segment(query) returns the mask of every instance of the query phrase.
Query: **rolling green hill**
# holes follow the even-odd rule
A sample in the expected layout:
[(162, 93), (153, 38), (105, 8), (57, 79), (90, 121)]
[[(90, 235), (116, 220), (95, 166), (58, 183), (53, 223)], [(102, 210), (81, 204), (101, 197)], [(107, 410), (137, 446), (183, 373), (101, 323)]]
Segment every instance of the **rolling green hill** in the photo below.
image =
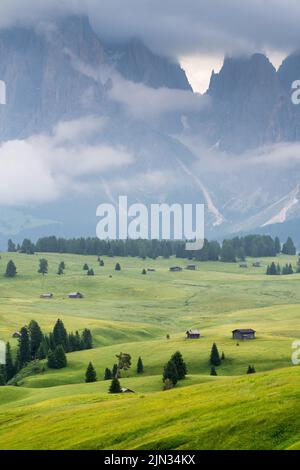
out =
[[(168, 268), (173, 264), (185, 266), (184, 260), (167, 259), (145, 260), (134, 258), (104, 258), (105, 266), (100, 268), (96, 257), (59, 254), (29, 255), (2, 253), (0, 263), (0, 272), (4, 272), (8, 260), (13, 258), (19, 274), (15, 279), (0, 278), (0, 340), (9, 340), (15, 350), (16, 342), (11, 335), (32, 319), (37, 320), (45, 332), (49, 332), (58, 318), (62, 318), (68, 330), (81, 330), (86, 327), (92, 329), (95, 349), (68, 354), (68, 368), (59, 370), (49, 370), (41, 364), (41, 372), (18, 379), (18, 387), (0, 387), (0, 448), (104, 448), (192, 449), (200, 448), (297, 448), (299, 441), (299, 401), (300, 369), (291, 364), (292, 342), (299, 338), (300, 274), (273, 277), (265, 275), (266, 265), (272, 262), (270, 258), (261, 260), (262, 266), (255, 269), (249, 259), (247, 269), (231, 264), (216, 262), (198, 263), (197, 271), (169, 272)], [(122, 376), (121, 384), (134, 390), (136, 394), (115, 396), (107, 393), (109, 382), (103, 380), (104, 369), (113, 365), (120, 350), (132, 355), (132, 368)], [(162, 392), (162, 370), (171, 355), (177, 350), (181, 351), (188, 367), (188, 376), (171, 391)], [(210, 377), (209, 352), (214, 341), (227, 357), (218, 368), (218, 377)], [(238, 343), (231, 339), (231, 330), (248, 326), (257, 330), (257, 339)], [(89, 361), (93, 361), (98, 377), (98, 383), (84, 384), (84, 374)], [(48, 258), (49, 274), (43, 277), (37, 273), (39, 257)], [(201, 332), (201, 340), (185, 340), (185, 330), (197, 327)], [(145, 371), (140, 377), (136, 372), (136, 363), (139, 356), (143, 359)], [(78, 290), (84, 294), (84, 299), (68, 299), (67, 293)], [(56, 275), (58, 263), (63, 260), (66, 264), (65, 276)], [(85, 263), (94, 269), (96, 275), (88, 278), (82, 268)], [(297, 262), (297, 257), (279, 256), (280, 263)], [(52, 292), (55, 296), (49, 300), (38, 298), (44, 292)], [(250, 363), (258, 373), (250, 376), (245, 372)], [(142, 269), (150, 267), (157, 271), (142, 275)], [(113, 269), (119, 260), (122, 268), (120, 273)]]

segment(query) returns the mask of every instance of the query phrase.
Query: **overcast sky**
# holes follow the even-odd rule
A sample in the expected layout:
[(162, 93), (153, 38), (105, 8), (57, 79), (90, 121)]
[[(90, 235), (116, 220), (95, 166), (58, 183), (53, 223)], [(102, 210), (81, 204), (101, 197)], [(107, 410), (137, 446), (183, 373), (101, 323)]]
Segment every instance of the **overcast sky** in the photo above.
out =
[(212, 68), (218, 69), (225, 54), (259, 51), (270, 53), (277, 67), (285, 53), (299, 48), (300, 42), (300, 2), (296, 0), (253, 0), (246, 2), (238, 0), (93, 0), (0, 0), (0, 28), (18, 22), (36, 23), (40, 19), (45, 20), (54, 16), (72, 13), (84, 13), (88, 14), (94, 27), (101, 37), (118, 40), (135, 36), (140, 38), (151, 48), (157, 52), (177, 58), (187, 67), (191, 83), (198, 89), (206, 87)]

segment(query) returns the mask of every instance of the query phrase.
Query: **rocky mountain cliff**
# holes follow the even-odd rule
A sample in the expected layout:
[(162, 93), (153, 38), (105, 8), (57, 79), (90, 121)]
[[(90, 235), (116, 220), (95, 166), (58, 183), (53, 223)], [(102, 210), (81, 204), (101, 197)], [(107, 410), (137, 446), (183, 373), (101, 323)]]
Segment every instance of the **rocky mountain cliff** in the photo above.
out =
[[(208, 92), (202, 98), (193, 93), (185, 73), (178, 63), (153, 53), (137, 38), (121, 44), (104, 42), (93, 30), (86, 17), (68, 17), (55, 22), (38, 24), (33, 28), (17, 27), (0, 31), (0, 78), (7, 84), (7, 104), (0, 107), (0, 138), (3, 143), (16, 139), (21, 142), (35, 135), (47, 136), (47, 159), (54, 155), (55, 167), (50, 166), (49, 175), (69, 188), (55, 199), (30, 205), (30, 216), (23, 207), (0, 208), (0, 232), (6, 236), (20, 231), (20, 237), (34, 233), (50, 233), (47, 224), (51, 223), (51, 231), (68, 236), (94, 233), (96, 205), (104, 200), (114, 201), (118, 194), (129, 194), (132, 201), (155, 202), (205, 202), (207, 209), (207, 235), (211, 237), (246, 231), (268, 230), (280, 223), (280, 230), (287, 223), (300, 217), (298, 148), (297, 143), (300, 139), (300, 107), (291, 104), (291, 82), (300, 78), (300, 54), (296, 53), (288, 57), (277, 72), (264, 54), (255, 54), (249, 57), (226, 58), (219, 73), (212, 73)], [(74, 142), (68, 141), (61, 148), (57, 142), (57, 125), (83, 119), (82, 127), (72, 133)], [(106, 153), (119, 156), (127, 162), (120, 168), (112, 166), (111, 170), (100, 171), (103, 148)], [(91, 117), (102, 121), (100, 127), (89, 133), (83, 128)], [(287, 154), (290, 161), (282, 166), (272, 164)], [(43, 146), (40, 159), (45, 158)], [(59, 160), (67, 160), (64, 167)], [(272, 149), (277, 144), (281, 150)], [(78, 225), (78, 213), (82, 215)]]

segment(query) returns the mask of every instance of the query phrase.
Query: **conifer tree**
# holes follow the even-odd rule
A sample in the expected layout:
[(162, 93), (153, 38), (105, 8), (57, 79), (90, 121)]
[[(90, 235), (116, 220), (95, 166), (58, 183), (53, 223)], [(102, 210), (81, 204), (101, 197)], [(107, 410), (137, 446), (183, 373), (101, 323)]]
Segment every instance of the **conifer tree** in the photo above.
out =
[(38, 273), (43, 275), (43, 276), (48, 273), (48, 262), (47, 260), (43, 258), (44, 259), (40, 259), (39, 264), (39, 266)]
[(37, 357), (37, 353), (41, 343), (43, 339), (43, 335), (40, 327), (38, 323), (34, 320), (32, 320), (29, 324), (28, 330), (29, 330), (30, 339), (31, 355), (31, 359), (35, 359)]
[(85, 271), (88, 271), (89, 269), (89, 267), (87, 263), (85, 263), (83, 267), (84, 272)]
[(113, 394), (117, 393), (121, 393), (121, 388), (120, 383), (118, 379), (119, 378), (113, 378), (111, 384), (109, 388), (109, 393)]
[(87, 368), (85, 378), (85, 382), (88, 383), (96, 382), (97, 381), (97, 377), (96, 372), (91, 362), (90, 362)]
[(7, 265), (5, 275), (6, 277), (13, 278), (17, 275), (17, 270), (15, 265), (13, 261), (11, 260), (10, 260)]
[(106, 368), (104, 374), (104, 380), (111, 380), (112, 378), (112, 373), (110, 369), (108, 368)]
[(104, 262), (102, 259), (99, 264), (101, 266), (99, 267), (104, 267)]
[(217, 376), (217, 372), (214, 365), (213, 367), (212, 365), (210, 373), (211, 376)]
[(187, 368), (182, 356), (182, 354), (178, 351), (171, 357), (171, 361), (173, 361), (176, 367), (178, 378), (178, 380), (180, 380), (184, 379), (187, 373)]
[(54, 327), (53, 332), (53, 338), (55, 346), (62, 345), (65, 351), (68, 352), (69, 348), (68, 347), (68, 336), (67, 331), (62, 320), (58, 319)]
[(171, 360), (164, 366), (163, 379), (164, 383), (166, 379), (168, 379), (172, 381), (173, 385), (177, 385), (176, 384), (178, 380), (178, 374), (177, 369), (175, 363)]
[(296, 248), (291, 237), (288, 237), (286, 242), (283, 244), (282, 249), (282, 253), (284, 254), (291, 255), (295, 255), (296, 253)]
[(54, 352), (56, 364), (56, 368), (58, 369), (65, 368), (67, 365), (67, 360), (66, 355), (64, 349), (62, 345), (58, 345), (55, 349)]
[(141, 357), (138, 358), (137, 367), (137, 372), (138, 374), (142, 374), (144, 372), (144, 368), (143, 364), (142, 359)]
[(218, 349), (215, 343), (214, 342), (211, 350), (210, 359), (210, 361), (211, 365), (215, 366), (219, 366), (221, 363), (220, 355), (219, 354)]
[(116, 263), (115, 270), (116, 271), (121, 271), (121, 267), (119, 263)]
[(21, 368), (28, 363), (31, 359), (30, 342), (28, 330), (26, 327), (22, 327), (20, 333), (21, 335), (19, 339), (18, 352), (18, 357), (19, 367)]

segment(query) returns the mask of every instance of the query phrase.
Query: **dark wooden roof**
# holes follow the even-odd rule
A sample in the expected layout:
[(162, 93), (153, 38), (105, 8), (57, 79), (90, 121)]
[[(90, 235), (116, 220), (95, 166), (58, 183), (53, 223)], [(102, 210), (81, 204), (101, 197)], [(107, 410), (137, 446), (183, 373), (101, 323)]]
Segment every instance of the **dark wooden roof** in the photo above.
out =
[(232, 331), (232, 333), (236, 332), (240, 332), (242, 334), (248, 334), (255, 333), (255, 330), (251, 329), (236, 329)]

